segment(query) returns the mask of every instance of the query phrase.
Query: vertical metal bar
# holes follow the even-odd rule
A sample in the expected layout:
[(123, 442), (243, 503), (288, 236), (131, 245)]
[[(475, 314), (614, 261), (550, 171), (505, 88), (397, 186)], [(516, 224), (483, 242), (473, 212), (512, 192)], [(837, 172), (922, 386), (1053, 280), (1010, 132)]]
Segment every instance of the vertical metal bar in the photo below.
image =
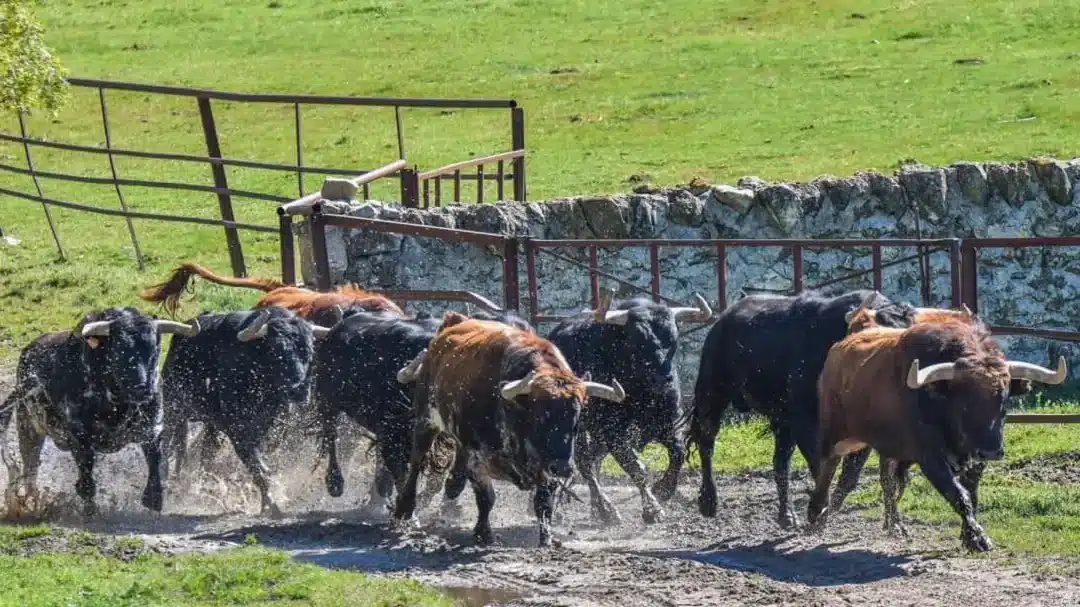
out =
[(792, 245), (793, 271), (793, 290), (796, 295), (803, 291), (803, 250), (801, 245)]
[(961, 240), (953, 238), (950, 244), (950, 272), (951, 294), (951, 308), (959, 308), (963, 302), (961, 277), (962, 267)]
[[(525, 132), (524, 113), (522, 108), (518, 107), (513, 107), (511, 111), (512, 150), (525, 150)], [(526, 199), (526, 181), (525, 156), (513, 159), (514, 199), (519, 202), (524, 202)]]
[(655, 244), (651, 244), (649, 249), (650, 261), (651, 287), (653, 298), (656, 303), (660, 303), (660, 275), (659, 252), (659, 247)]
[(426, 179), (423, 182), (423, 196), (424, 208), (430, 208), (430, 180)]
[(970, 308), (973, 313), (978, 313), (977, 255), (977, 249), (965, 240), (961, 247), (962, 301)]
[(720, 307), (720, 311), (726, 309), (727, 305), (726, 293), (728, 273), (727, 271), (726, 246), (720, 243), (717, 247), (718, 294), (718, 302)]
[(366, 182), (362, 185), (363, 199), (366, 200), (370, 200), (370, 184)]
[(399, 159), (405, 159), (406, 157), (404, 145), (403, 130), (403, 125), (400, 106), (394, 106), (397, 139), (399, 154)]
[(504, 285), (504, 308), (508, 310), (518, 311), (520, 307), (519, 278), (518, 271), (518, 238), (509, 237), (504, 239), (503, 279)]
[(872, 249), (873, 285), (873, 289), (879, 292), (882, 290), (883, 280), (882, 255), (882, 246), (879, 244), (873, 244)]
[(296, 154), (296, 161), (298, 168), (297, 173), (299, 197), (305, 196), (304, 179), (304, 172), (299, 168), (303, 166), (302, 141), (302, 122), (300, 104), (294, 102), (294, 116), (295, 132)]
[(409, 208), (419, 208), (419, 192), (418, 175), (414, 166), (413, 168), (403, 168), (400, 173), (401, 201), (402, 205)]
[(536, 267), (536, 255), (533, 243), (530, 239), (526, 238), (524, 241), (526, 256), (526, 266), (530, 305), (529, 313), (530, 317), (530, 322), (534, 327), (537, 323), (538, 311), (538, 287)]
[[(26, 140), (27, 138), (27, 132), (24, 115), (21, 110), (18, 115), (21, 136), (23, 140), (24, 151), (28, 169), (30, 173), (40, 200), (44, 197), (42, 188), (34, 167), (29, 145)], [(48, 205), (42, 200), (42, 207), (61, 260), (66, 261), (67, 258), (58, 234), (57, 228)]]
[(441, 188), (442, 176), (435, 177), (435, 206), (437, 207), (441, 206), (441, 200), (442, 196), (441, 192)]
[(923, 258), (925, 258), (925, 269), (922, 302), (924, 306), (931, 306), (933, 297), (932, 286), (933, 279), (931, 262), (932, 249), (927, 246), (922, 249), (924, 252)]
[[(208, 155), (209, 157), (220, 159), (222, 156), (210, 100), (209, 98), (201, 96), (197, 98)], [(235, 221), (224, 165), (218, 162), (211, 164), (214, 186), (219, 189), (217, 194), (221, 218), (226, 221)], [(245, 261), (237, 229), (232, 226), (226, 226), (225, 231), (234, 277), (246, 277)]]
[(477, 203), (483, 203), (484, 195), (484, 169), (483, 165), (477, 165)]
[(505, 197), (504, 178), (505, 180), (505, 169), (503, 160), (499, 160), (497, 163), (497, 201), (504, 201)]
[(330, 290), (330, 273), (325, 234), (325, 219), (322, 214), (321, 205), (317, 203), (312, 206), (312, 211), (308, 218), (311, 241), (313, 263), (315, 274), (315, 290), (325, 292)]
[(598, 248), (594, 245), (588, 246), (589, 262), (589, 274), (591, 301), (591, 306), (594, 310), (599, 307), (600, 299), (599, 279), (598, 270)]
[(457, 170), (454, 174), (454, 195), (453, 202), (457, 203), (461, 203), (461, 171)]
[[(118, 175), (113, 154), (111, 150), (111, 134), (108, 116), (105, 92), (104, 88), (98, 88), (106, 147), (112, 177), (121, 208), (127, 214), (129, 210), (118, 181)], [(133, 221), (130, 216), (125, 215), (125, 220), (133, 247), (139, 271), (145, 270), (145, 264), (133, 225)]]
[(279, 206), (278, 210), (279, 218), (279, 247), (282, 281), (288, 285), (296, 285), (295, 266), (295, 253), (292, 229), (293, 223), (292, 217), (286, 213)]

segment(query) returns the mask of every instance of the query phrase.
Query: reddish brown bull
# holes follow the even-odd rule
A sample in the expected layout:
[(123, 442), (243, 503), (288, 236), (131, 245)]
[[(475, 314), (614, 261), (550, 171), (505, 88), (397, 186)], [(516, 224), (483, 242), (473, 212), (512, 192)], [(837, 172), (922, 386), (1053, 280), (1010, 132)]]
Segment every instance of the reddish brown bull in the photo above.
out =
[(415, 380), (414, 410), (416, 418), (408, 476), (399, 494), (393, 516), (397, 523), (412, 517), (416, 504), (418, 479), (425, 456), (439, 432), (448, 432), (459, 445), (455, 467), (470, 479), (476, 497), (479, 517), (475, 529), (476, 540), (483, 545), (493, 540), (489, 517), (496, 498), (491, 478), (509, 480), (521, 490), (534, 490), (534, 510), (540, 525), (540, 546), (552, 545), (550, 525), (555, 494), (561, 482), (572, 477), (575, 440), (583, 409), (592, 397), (621, 402), (626, 394), (616, 381), (610, 386), (578, 378), (556, 346), (537, 334), (494, 321), (470, 319), (456, 312), (447, 312), (429, 347), (398, 373), (399, 381)]
[(841, 457), (868, 447), (896, 463), (882, 466), (887, 530), (902, 533), (896, 503), (903, 491), (908, 469), (917, 462), (927, 479), (962, 517), (962, 542), (968, 550), (988, 551), (993, 544), (975, 518), (978, 484), (987, 460), (998, 460), (1004, 456), (1003, 433), (1006, 400), (1024, 379), (1060, 385), (1068, 374), (1064, 358), (1059, 358), (1057, 371), (1027, 363), (1007, 361), (984, 324), (952, 320), (914, 325), (908, 329), (870, 328), (851, 334), (831, 348), (818, 383), (819, 397), (818, 447), (822, 458), (814, 473), (816, 484), (808, 509), (809, 522), (819, 529), (825, 524), (829, 486)]
[[(319, 319), (313, 317), (336, 306), (343, 308), (351, 307), (374, 312), (382, 311), (404, 316), (400, 307), (383, 296), (368, 292), (354, 285), (339, 286), (332, 292), (322, 293), (304, 288), (289, 286), (274, 278), (236, 278), (221, 276), (204, 267), (192, 262), (184, 262), (172, 272), (168, 280), (145, 289), (138, 294), (141, 299), (162, 304), (169, 313), (175, 315), (178, 308), (181, 295), (189, 289), (188, 285), (194, 274), (217, 284), (257, 289), (267, 293), (255, 304), (254, 308), (283, 307), (291, 310), (302, 317), (317, 323)], [(317, 324), (334, 324), (320, 322)]]

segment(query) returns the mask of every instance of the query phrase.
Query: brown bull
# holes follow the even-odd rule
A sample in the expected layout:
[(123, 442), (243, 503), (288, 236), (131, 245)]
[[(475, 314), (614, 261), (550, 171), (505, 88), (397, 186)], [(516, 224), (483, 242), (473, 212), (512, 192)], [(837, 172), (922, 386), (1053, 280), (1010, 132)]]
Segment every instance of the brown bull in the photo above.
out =
[(577, 377), (558, 348), (538, 334), (493, 321), (471, 319), (454, 312), (447, 312), (429, 347), (398, 373), (399, 381), (416, 381), (414, 407), (416, 419), (408, 474), (392, 515), (398, 523), (413, 516), (417, 499), (417, 484), (425, 456), (439, 432), (451, 434), (458, 446), (454, 470), (468, 477), (477, 499), (478, 519), (474, 533), (478, 544), (491, 543), (490, 513), (496, 498), (492, 478), (508, 479), (521, 490), (534, 490), (534, 511), (540, 525), (540, 546), (552, 545), (550, 526), (556, 489), (574, 473), (574, 445), (583, 409), (592, 397), (622, 402), (626, 394), (616, 381), (611, 387)]
[(809, 522), (818, 529), (825, 525), (829, 487), (838, 464), (843, 456), (869, 447), (881, 454), (886, 530), (903, 532), (896, 506), (911, 465), (917, 462), (929, 482), (962, 517), (962, 543), (970, 550), (987, 551), (993, 545), (975, 518), (978, 484), (987, 460), (998, 460), (1004, 456), (1003, 433), (1006, 399), (1028, 381), (1062, 384), (1067, 373), (1064, 357), (1059, 359), (1057, 371), (1026, 363), (1007, 361), (985, 325), (980, 322), (947, 321), (916, 324), (906, 329), (872, 327), (850, 335), (831, 348), (818, 383), (819, 409), (818, 447), (821, 459), (814, 473), (816, 484), (808, 509)]
[(162, 304), (170, 314), (175, 315), (179, 306), (179, 300), (182, 294), (189, 289), (188, 283), (194, 275), (221, 285), (258, 289), (266, 293), (256, 304), (254, 308), (281, 307), (289, 309), (300, 316), (322, 324), (334, 324), (337, 319), (335, 314), (331, 314), (327, 322), (320, 322), (316, 316), (337, 306), (344, 308), (352, 307), (368, 311), (382, 311), (404, 316), (400, 307), (385, 297), (365, 291), (353, 285), (338, 286), (333, 292), (324, 293), (287, 285), (273, 278), (235, 278), (218, 275), (204, 267), (192, 262), (184, 262), (172, 272), (168, 280), (145, 289), (138, 294), (141, 299)]

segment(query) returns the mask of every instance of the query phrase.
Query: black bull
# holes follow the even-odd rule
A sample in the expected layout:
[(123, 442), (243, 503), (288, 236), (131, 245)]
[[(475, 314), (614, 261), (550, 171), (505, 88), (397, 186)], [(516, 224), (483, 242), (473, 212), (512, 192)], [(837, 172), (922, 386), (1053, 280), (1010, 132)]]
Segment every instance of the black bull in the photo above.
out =
[(130, 307), (105, 309), (87, 314), (73, 331), (46, 333), (25, 346), (19, 359), (15, 389), (0, 407), (0, 435), (4, 432), (15, 414), (22, 464), (21, 470), (9, 466), (9, 483), (6, 496), (9, 517), (40, 506), (36, 484), (45, 437), (49, 437), (60, 450), (72, 453), (77, 469), (76, 493), (82, 499), (84, 515), (96, 514), (94, 468), (97, 453), (115, 453), (131, 443), (139, 443), (149, 471), (141, 502), (146, 508), (161, 512), (163, 501), (161, 427), (163, 414), (157, 367), (163, 333), (197, 334), (199, 326), (156, 319)]
[[(728, 307), (710, 330), (703, 345), (695, 391), (690, 441), (699, 445), (702, 469), (702, 483), (698, 500), (700, 513), (709, 518), (717, 515), (717, 493), (712, 471), (712, 459), (715, 439), (725, 412), (732, 403), (738, 411), (759, 413), (767, 417), (775, 440), (773, 466), (779, 504), (778, 523), (784, 527), (796, 526), (797, 522), (789, 495), (789, 461), (797, 447), (808, 463), (816, 464), (817, 379), (823, 368), (830, 346), (845, 337), (847, 329), (846, 315), (869, 298), (868, 308), (877, 310), (877, 324), (887, 327), (907, 327), (914, 321), (916, 309), (910, 305), (894, 303), (872, 290), (856, 290), (831, 297), (815, 292), (805, 292), (797, 296), (751, 295)], [(869, 448), (846, 457), (836, 493), (843, 494), (854, 488)]]
[(162, 390), (166, 411), (167, 452), (176, 452), (178, 471), (184, 461), (188, 422), (203, 422), (211, 434), (222, 433), (229, 439), (238, 458), (252, 476), (261, 496), (261, 512), (277, 515), (281, 512), (269, 494), (269, 471), (263, 458), (264, 444), (274, 425), (291, 408), (305, 407), (309, 399), (311, 367), (315, 337), (324, 335), (329, 330), (313, 325), (285, 308), (270, 307), (254, 311), (241, 311), (224, 314), (203, 314), (197, 318), (202, 331), (194, 337), (179, 336), (173, 340), (162, 370)]
[[(387, 313), (346, 310), (343, 317), (316, 346), (313, 374), (312, 401), (320, 438), (319, 460), (328, 457), (325, 481), (328, 493), (335, 498), (344, 493), (344, 481), (339, 458), (339, 417), (343, 414), (372, 435), (376, 450), (375, 479), (372, 483), (368, 505), (375, 512), (389, 511), (395, 491), (405, 480), (411, 446), (413, 422), (411, 414), (414, 383), (402, 384), (397, 381), (397, 373), (426, 348), (442, 320), (423, 313), (411, 319)], [(442, 435), (439, 448), (430, 458), (427, 469), (432, 477), (421, 501), (425, 502), (439, 490), (438, 485), (454, 456), (454, 446)], [(482, 320), (493, 320), (528, 331), (532, 326), (513, 313), (476, 311), (469, 316)], [(463, 487), (467, 479), (461, 475), (448, 483), (452, 487), (459, 484)]]

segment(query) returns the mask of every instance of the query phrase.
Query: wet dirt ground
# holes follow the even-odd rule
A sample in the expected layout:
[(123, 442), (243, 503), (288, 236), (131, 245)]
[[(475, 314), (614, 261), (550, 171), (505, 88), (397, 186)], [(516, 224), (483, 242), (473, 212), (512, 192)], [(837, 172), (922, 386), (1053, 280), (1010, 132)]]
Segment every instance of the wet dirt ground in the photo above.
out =
[[(696, 511), (697, 472), (686, 474), (661, 523), (644, 525), (638, 493), (622, 479), (606, 478), (601, 482), (624, 518), (621, 525), (606, 527), (592, 520), (587, 504), (571, 502), (560, 505), (554, 529), (562, 547), (540, 550), (529, 495), (500, 483), (492, 522), (500, 544), (486, 548), (474, 547), (471, 535), (476, 513), (471, 491), (462, 493), (460, 517), (440, 518), (437, 504), (418, 513), (420, 527), (407, 532), (392, 531), (385, 516), (364, 507), (371, 473), (362, 440), (342, 461), (347, 474), (345, 495), (330, 499), (323, 485), (324, 464), (312, 471), (315, 452), (301, 439), (297, 448), (284, 447), (269, 458), (275, 471), (274, 492), (286, 515), (277, 521), (258, 516), (258, 495), (227, 445), (207, 467), (192, 466), (170, 482), (163, 515), (154, 516), (137, 504), (146, 469), (134, 447), (99, 459), (97, 474), (102, 517), (88, 524), (73, 514), (74, 467), (69, 456), (47, 443), (40, 482), (61, 510), (55, 523), (100, 533), (134, 534), (167, 551), (210, 551), (244, 543), (252, 533), (260, 544), (286, 550), (299, 560), (330, 567), (412, 578), (441, 588), (464, 605), (618, 606), (689, 605), (924, 605), (959, 606), (1074, 605), (1080, 603), (1080, 581), (1035, 571), (1031, 562), (995, 554), (983, 559), (964, 555), (955, 530), (906, 520), (912, 539), (892, 540), (881, 531), (879, 506), (867, 510), (850, 504), (834, 515), (821, 536), (782, 530), (775, 522), (775, 487), (768, 472), (718, 478), (721, 505), (716, 519), (703, 519)], [(798, 475), (792, 486), (798, 514), (805, 513), (807, 478)], [(0, 396), (10, 389), (10, 371), (0, 377)], [(877, 482), (877, 474), (863, 474), (862, 486)], [(573, 488), (587, 502), (587, 489), (579, 484)], [(0, 468), (0, 486), (7, 486), (6, 473)], [(13, 430), (5, 438), (13, 445)]]

